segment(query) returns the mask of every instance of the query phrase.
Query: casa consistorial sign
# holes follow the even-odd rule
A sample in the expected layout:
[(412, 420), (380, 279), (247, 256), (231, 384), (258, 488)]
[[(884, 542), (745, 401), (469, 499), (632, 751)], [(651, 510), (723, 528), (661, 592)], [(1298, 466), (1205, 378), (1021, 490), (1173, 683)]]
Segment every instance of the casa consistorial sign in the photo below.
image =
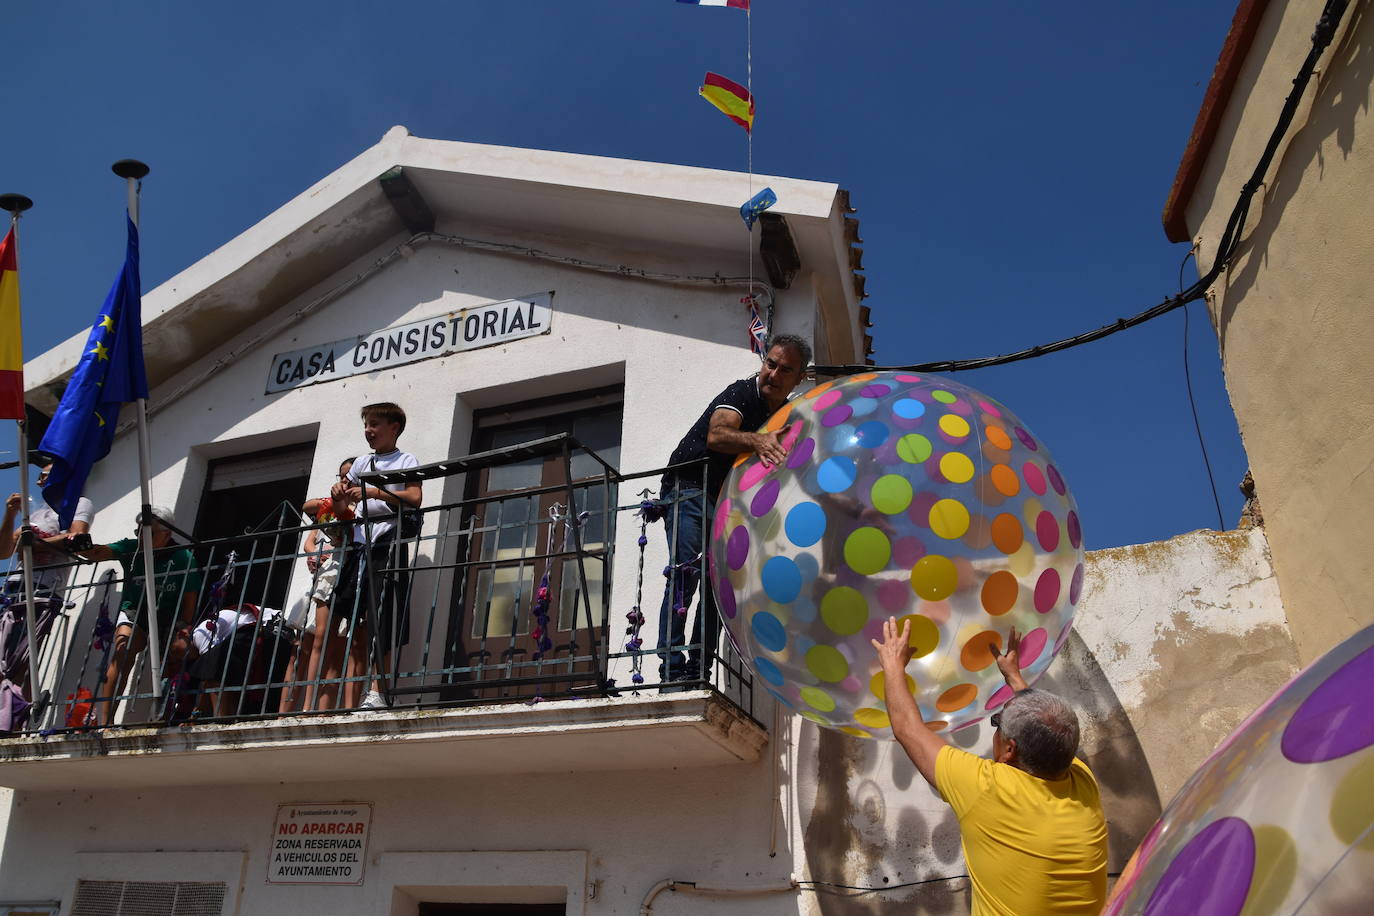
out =
[(550, 332), (553, 295), (552, 291), (525, 297), (478, 305), (353, 337), (275, 355), (270, 366), (266, 393), (273, 393), (339, 379)]

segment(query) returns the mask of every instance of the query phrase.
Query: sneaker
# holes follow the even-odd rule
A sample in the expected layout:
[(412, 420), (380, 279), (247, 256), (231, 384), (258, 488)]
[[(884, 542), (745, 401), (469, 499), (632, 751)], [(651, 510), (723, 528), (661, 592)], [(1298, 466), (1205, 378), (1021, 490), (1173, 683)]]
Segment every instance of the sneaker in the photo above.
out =
[(376, 690), (370, 690), (364, 697), (360, 705), (359, 709), (384, 709), (388, 708), (388, 704), (381, 694)]

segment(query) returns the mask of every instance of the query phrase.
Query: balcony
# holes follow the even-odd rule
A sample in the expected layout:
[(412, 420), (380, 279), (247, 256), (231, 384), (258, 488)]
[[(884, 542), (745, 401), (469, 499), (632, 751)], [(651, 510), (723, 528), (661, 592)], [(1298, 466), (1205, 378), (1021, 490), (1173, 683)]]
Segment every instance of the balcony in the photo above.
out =
[[(244, 537), (194, 542), (157, 551), (155, 584), (176, 593), (158, 604), (194, 610), (191, 628), (159, 620), (160, 646), (132, 657), (125, 686), (105, 683), (113, 647), (109, 633), (122, 593), (142, 594), (141, 574), (126, 583), (119, 563), (69, 564), (56, 597), (47, 589), (35, 590), (39, 652), (31, 673), (23, 650), (5, 653), (10, 679), (38, 698), (28, 722), (0, 741), (0, 785), (24, 789), (57, 789), (99, 778), (102, 785), (130, 787), (373, 778), (525, 772), (715, 766), (758, 759), (768, 736), (755, 715), (752, 675), (735, 654), (728, 639), (699, 646), (703, 673), (694, 680), (661, 682), (655, 644), (662, 585), (653, 551), (663, 536), (641, 516), (643, 487), (656, 485), (661, 470), (625, 476), (565, 434), (392, 474), (368, 476), (366, 484), (439, 481), (465, 474), (464, 498), (409, 513), (369, 569), (360, 559), (354, 589), (343, 588), (325, 627), (315, 634), (317, 659), (336, 658), (338, 671), (307, 663), (299, 626), (308, 615), (274, 614), (267, 600), (304, 590), (291, 576), (309, 578), (307, 546), (331, 530), (327, 524), (299, 525), (293, 508)], [(495, 468), (543, 461), (560, 483), (509, 490), (478, 486)], [(13, 576), (0, 613), (24, 619), (24, 597)], [(390, 706), (364, 709), (357, 702), (370, 686), (380, 687)], [(374, 638), (389, 622), (400, 651), (383, 654)], [(361, 519), (372, 540), (383, 530), (381, 519)], [(409, 609), (408, 643), (401, 639), (400, 607)], [(398, 595), (387, 616), (389, 589)]]

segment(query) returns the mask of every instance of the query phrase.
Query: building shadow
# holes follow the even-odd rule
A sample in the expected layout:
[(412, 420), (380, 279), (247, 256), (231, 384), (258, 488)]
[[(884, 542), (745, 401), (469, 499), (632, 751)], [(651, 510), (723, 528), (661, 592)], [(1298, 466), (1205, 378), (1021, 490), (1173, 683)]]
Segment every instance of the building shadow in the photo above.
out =
[[(1330, 61), (1314, 79), (1317, 88), (1310, 107), (1297, 130), (1291, 134), (1276, 167), (1272, 168), (1259, 207), (1259, 216), (1239, 250), (1238, 267), (1225, 277), (1226, 294), (1216, 323), (1224, 355), (1229, 327), (1238, 309), (1259, 280), (1260, 270), (1268, 265), (1270, 246), (1280, 234), (1289, 206), (1305, 184), (1319, 183), (1325, 178), (1326, 166), (1323, 144), (1332, 135), (1343, 158), (1350, 159), (1356, 140), (1356, 121), (1371, 108), (1371, 85), (1374, 79), (1374, 22), (1364, 6), (1356, 4), (1350, 7), (1351, 20), (1330, 56)], [(1317, 170), (1313, 176), (1308, 174), (1314, 162)], [(1322, 79), (1328, 72), (1333, 78)]]
[(1109, 833), (1109, 872), (1119, 872), (1161, 813), (1161, 803), (1155, 779), (1138, 736), (1104, 672), (1082, 638), (1074, 631), (1044, 675), (1035, 686), (1057, 694), (1071, 704), (1078, 713), (1080, 724), (1080, 756), (1089, 764), (1098, 782)]

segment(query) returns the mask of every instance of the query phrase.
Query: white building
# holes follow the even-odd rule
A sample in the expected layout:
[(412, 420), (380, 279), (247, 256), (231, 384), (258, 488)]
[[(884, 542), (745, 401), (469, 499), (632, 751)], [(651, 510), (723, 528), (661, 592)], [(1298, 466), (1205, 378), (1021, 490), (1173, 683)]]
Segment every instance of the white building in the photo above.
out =
[[(409, 413), (401, 445), (425, 464), (569, 431), (620, 469), (656, 469), (715, 392), (759, 365), (747, 346), (749, 277), (774, 305), (775, 329), (815, 338), (818, 360), (863, 361), (866, 317), (847, 194), (834, 184), (766, 177), (780, 202), (749, 235), (738, 212), (751, 187), (745, 174), (422, 139), (401, 128), (229, 243), (143, 297), (154, 467), (153, 492), (199, 540), (280, 524), (277, 506), (327, 492), (341, 458), (365, 451), (357, 409), (368, 402), (398, 401)], [(137, 728), (11, 743), (2, 781), (16, 789), (0, 886), (0, 901), (62, 901), (64, 914), (98, 889), (79, 881), (210, 882), (215, 905), (185, 913), (414, 912), (424, 902), (558, 903), (563, 913), (634, 911), (655, 881), (692, 875), (733, 886), (786, 883), (792, 859), (768, 857), (775, 763), (767, 752), (772, 708), (735, 684), (732, 701), (714, 690), (386, 712), (158, 730)], [(274, 826), (281, 805), (370, 810), (364, 850), (346, 885), (268, 883)], [(98, 506), (96, 540), (123, 537), (137, 511), (135, 436), (126, 429), (86, 489)], [(447, 598), (415, 598), (407, 666), (438, 668), (437, 655), (483, 629)], [(561, 470), (552, 458), (434, 479), (426, 485), (428, 506), (515, 487), (557, 483)], [(49, 414), (85, 343), (86, 330), (28, 364), (29, 403)], [(614, 570), (612, 652), (635, 588), (638, 528), (621, 519)], [(255, 580), (254, 600), (295, 601), (308, 580), (299, 562), (289, 589), (282, 570)], [(499, 600), (509, 571), (471, 586), (491, 593), (490, 630), (515, 602)], [(417, 574), (416, 595), (453, 591), (453, 572)], [(662, 578), (645, 582), (646, 642), (652, 645)], [(56, 632), (80, 647), (89, 642), (90, 615)], [(648, 567), (663, 566), (661, 526), (654, 527)], [(433, 541), (427, 561), (454, 561), (449, 541)], [(339, 340), (338, 358), (301, 356)], [(74, 665), (66, 666), (58, 696), (73, 692)], [(626, 483), (615, 498), (635, 504), (639, 496)], [(628, 683), (627, 661), (610, 672)], [(504, 533), (496, 553), (512, 555)]]

